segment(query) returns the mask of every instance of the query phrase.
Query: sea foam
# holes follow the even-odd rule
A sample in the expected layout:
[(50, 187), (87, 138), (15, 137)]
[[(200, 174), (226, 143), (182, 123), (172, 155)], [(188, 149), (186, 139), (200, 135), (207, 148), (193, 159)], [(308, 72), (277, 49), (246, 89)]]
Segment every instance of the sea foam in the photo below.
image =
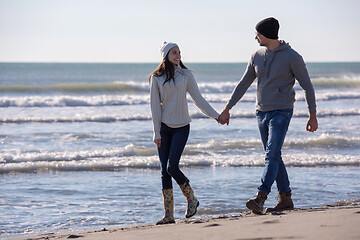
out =
[[(83, 106), (88, 107), (97, 106), (111, 106), (134, 105), (144, 105), (150, 103), (148, 91), (141, 94), (128, 93), (124, 94), (109, 94), (89, 95), (91, 96), (83, 95), (77, 96), (69, 95), (48, 95), (44, 96), (40, 95), (18, 96), (0, 96), (0, 108), (11, 107), (24, 107), (28, 108), (35, 107), (76, 107)], [(316, 101), (330, 101), (345, 100), (360, 99), (360, 93), (357, 88), (351, 90), (327, 91), (320, 90), (316, 92)], [(225, 104), (230, 99), (231, 92), (227, 93), (221, 92), (220, 89), (218, 94), (216, 90), (207, 91), (201, 90), (205, 99), (211, 103), (221, 103)], [(250, 91), (242, 97), (241, 102), (251, 102), (255, 103), (256, 97), (256, 91)], [(296, 99), (298, 101), (305, 101), (304, 95), (301, 90), (297, 90)], [(192, 101), (189, 95), (188, 102)]]
[[(152, 118), (150, 113), (135, 113), (121, 114), (113, 113), (115, 114), (108, 113), (106, 114), (76, 114), (68, 116), (30, 116), (8, 117), (0, 116), (0, 123), (7, 124), (15, 124), (42, 123), (68, 123), (91, 122), (106, 123), (117, 122), (140, 121), (150, 121)], [(326, 117), (356, 116), (360, 116), (360, 109), (352, 108), (347, 109), (322, 109), (318, 111), (317, 116), (321, 118)], [(254, 110), (250, 110), (244, 111), (234, 110), (231, 115), (231, 119), (246, 118), (255, 118)], [(200, 111), (191, 111), (190, 115), (192, 119), (196, 119), (209, 118)], [(300, 117), (307, 118), (308, 114), (307, 110), (298, 110), (294, 113), (294, 117)]]
[[(4, 152), (0, 154), (0, 173), (23, 171), (28, 172), (43, 170), (60, 170), (64, 171), (85, 170), (93, 171), (104, 170), (115, 170), (118, 168), (130, 167), (141, 168), (158, 168), (159, 165), (156, 148), (145, 146), (128, 145), (120, 148), (94, 150), (73, 152), (55, 152), (21, 153)], [(181, 164), (188, 166), (263, 166), (263, 154), (257, 154), (262, 152), (261, 140), (257, 139), (238, 139), (224, 141), (217, 141), (211, 140), (207, 142), (200, 143), (188, 144), (184, 151)], [(294, 153), (283, 156), (288, 166), (321, 166), (360, 165), (360, 159), (357, 155), (323, 154), (302, 154), (297, 152), (315, 148), (320, 149), (331, 149), (333, 153), (337, 150), (351, 149), (360, 147), (360, 138), (337, 136), (323, 134), (319, 137), (315, 138), (294, 139), (286, 140), (284, 144), (284, 149), (291, 149)]]

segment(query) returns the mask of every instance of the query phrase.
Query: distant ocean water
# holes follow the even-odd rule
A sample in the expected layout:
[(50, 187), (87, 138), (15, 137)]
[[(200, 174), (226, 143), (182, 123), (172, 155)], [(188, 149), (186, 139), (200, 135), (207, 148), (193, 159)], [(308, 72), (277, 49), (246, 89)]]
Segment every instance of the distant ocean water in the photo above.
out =
[[(0, 63), (0, 238), (70, 230), (153, 223), (162, 216), (160, 173), (156, 149), (152, 139), (152, 124), (149, 103), (149, 87), (147, 76), (158, 64), (74, 64), (52, 63)], [(308, 113), (302, 89), (296, 84), (296, 100), (294, 114), (283, 149), (284, 161), (288, 167), (296, 207), (315, 207), (340, 201), (358, 201), (360, 197), (360, 82), (360, 63), (306, 63), (316, 92), (318, 111), (319, 130), (314, 134), (305, 131)], [(201, 201), (198, 217), (239, 214), (245, 210), (245, 201), (256, 192), (264, 163), (262, 148), (255, 117), (256, 84), (253, 84), (239, 103), (232, 109), (230, 126), (222, 126), (202, 114), (189, 99), (189, 108), (192, 119), (190, 137), (182, 159), (181, 164)], [(201, 63), (195, 64), (186, 64), (192, 71), (204, 96), (220, 113), (246, 67), (245, 63)], [(176, 218), (183, 217), (186, 202), (179, 191), (175, 189)], [(269, 198), (267, 204), (271, 205), (277, 201)], [(274, 187), (272, 195), (277, 195)]]

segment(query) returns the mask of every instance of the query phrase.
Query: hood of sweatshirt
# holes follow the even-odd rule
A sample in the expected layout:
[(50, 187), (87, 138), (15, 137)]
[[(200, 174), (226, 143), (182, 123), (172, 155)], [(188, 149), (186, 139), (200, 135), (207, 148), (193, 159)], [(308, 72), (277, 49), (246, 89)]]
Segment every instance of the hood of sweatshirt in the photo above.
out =
[(290, 45), (283, 40), (280, 40), (280, 44), (276, 49), (272, 50), (272, 51), (266, 48), (262, 50), (263, 60), (263, 68), (259, 69), (258, 76), (259, 77), (265, 76), (268, 77), (269, 71), (269, 70), (274, 59), (278, 52), (291, 48)]
[(268, 53), (273, 52), (277, 52), (285, 49), (290, 48), (290, 44), (284, 41), (285, 40), (280, 40), (280, 44), (276, 49), (272, 50), (272, 51), (266, 48), (266, 52)]

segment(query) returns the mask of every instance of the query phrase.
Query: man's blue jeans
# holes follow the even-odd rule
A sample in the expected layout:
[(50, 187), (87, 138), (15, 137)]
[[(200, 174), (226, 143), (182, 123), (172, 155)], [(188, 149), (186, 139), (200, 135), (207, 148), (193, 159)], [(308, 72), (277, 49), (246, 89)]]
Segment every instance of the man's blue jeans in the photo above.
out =
[(291, 192), (290, 185), (287, 172), (281, 156), (281, 151), (291, 118), (293, 113), (293, 109), (280, 109), (276, 110), (267, 112), (257, 111), (256, 114), (259, 128), (263, 145), (265, 152), (265, 168), (261, 180), (262, 184), (258, 189), (268, 194), (271, 192), (271, 186), (276, 179), (277, 187), (279, 192)]

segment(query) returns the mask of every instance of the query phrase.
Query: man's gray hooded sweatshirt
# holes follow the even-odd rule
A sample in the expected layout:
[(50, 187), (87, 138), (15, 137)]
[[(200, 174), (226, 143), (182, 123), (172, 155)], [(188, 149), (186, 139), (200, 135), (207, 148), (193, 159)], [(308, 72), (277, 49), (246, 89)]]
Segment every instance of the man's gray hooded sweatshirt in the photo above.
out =
[(295, 92), (293, 88), (296, 78), (305, 93), (305, 97), (308, 107), (310, 113), (316, 113), (315, 93), (308, 73), (303, 58), (284, 41), (280, 41), (280, 46), (272, 51), (265, 48), (259, 50), (252, 55), (245, 72), (242, 78), (233, 92), (227, 105), (230, 109), (239, 101), (257, 77), (257, 89), (256, 110), (263, 111), (271, 111), (281, 109), (293, 108), (295, 100)]

